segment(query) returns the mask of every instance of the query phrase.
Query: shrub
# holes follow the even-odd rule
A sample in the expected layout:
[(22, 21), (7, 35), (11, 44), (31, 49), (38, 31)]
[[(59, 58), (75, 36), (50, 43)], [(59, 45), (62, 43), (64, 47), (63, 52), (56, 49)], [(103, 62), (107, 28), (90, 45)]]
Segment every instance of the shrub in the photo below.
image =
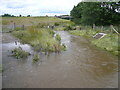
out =
[(55, 21), (54, 26), (59, 26), (61, 24), (56, 22)]
[(66, 26), (64, 30), (66, 31), (71, 30), (73, 30), (73, 27), (69, 25), (67, 26)]

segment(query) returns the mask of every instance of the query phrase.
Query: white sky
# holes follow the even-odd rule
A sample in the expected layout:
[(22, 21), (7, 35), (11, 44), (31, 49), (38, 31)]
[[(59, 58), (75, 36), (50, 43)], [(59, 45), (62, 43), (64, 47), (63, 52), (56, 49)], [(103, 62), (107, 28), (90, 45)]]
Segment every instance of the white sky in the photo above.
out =
[(76, 5), (82, 0), (0, 0), (0, 15), (6, 13), (8, 13), (14, 15), (19, 15), (19, 14), (23, 15), (27, 16), (25, 15), (40, 16), (47, 15), (51, 16), (58, 15), (70, 14), (70, 12), (74, 6), (75, 5)]

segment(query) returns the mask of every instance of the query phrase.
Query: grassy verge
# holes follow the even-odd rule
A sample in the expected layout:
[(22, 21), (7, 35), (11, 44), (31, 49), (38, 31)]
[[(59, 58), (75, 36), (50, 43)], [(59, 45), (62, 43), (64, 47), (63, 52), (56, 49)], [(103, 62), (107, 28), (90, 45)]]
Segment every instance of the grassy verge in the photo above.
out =
[(98, 47), (99, 47), (108, 51), (117, 56), (118, 56), (118, 51), (119, 53), (118, 49), (119, 45), (118, 47), (119, 44), (118, 39), (118, 35), (114, 34), (115, 33), (109, 34), (108, 34), (104, 37), (100, 39), (95, 39), (91, 37), (93, 36), (100, 31), (96, 30), (97, 31), (93, 30), (75, 30), (73, 31), (69, 31), (70, 33), (74, 35), (81, 36), (89, 38), (92, 44), (97, 46)]
[(29, 27), (28, 30), (22, 31), (16, 31), (12, 33), (14, 36), (20, 39), (22, 43), (30, 44), (34, 49), (36, 51), (38, 51), (49, 52), (47, 51), (52, 52), (58, 52), (65, 49), (64, 48), (62, 45), (61, 46), (59, 41), (54, 39), (53, 37), (54, 35), (54, 31), (53, 31), (49, 29), (36, 28), (33, 26), (31, 27)]

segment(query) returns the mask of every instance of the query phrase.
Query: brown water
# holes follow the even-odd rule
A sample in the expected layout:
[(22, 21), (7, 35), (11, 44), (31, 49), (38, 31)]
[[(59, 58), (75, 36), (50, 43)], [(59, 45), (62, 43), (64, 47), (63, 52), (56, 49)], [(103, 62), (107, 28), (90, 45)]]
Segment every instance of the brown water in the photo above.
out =
[[(117, 88), (118, 86), (118, 78), (117, 65), (118, 67), (117, 57), (113, 56), (107, 52), (99, 49), (94, 46), (90, 45), (89, 41), (88, 41), (84, 38), (70, 35), (70, 34), (64, 31), (57, 31), (56, 33), (60, 34), (62, 38), (62, 42), (63, 44), (64, 42), (67, 47), (67, 51), (63, 51), (59, 54), (52, 53), (48, 56), (43, 53), (40, 54), (40, 60), (38, 63), (34, 64), (32, 62), (32, 56), (29, 56), (29, 58), (25, 60), (18, 60), (8, 55), (12, 54), (8, 50), (18, 46), (15, 46), (14, 42), (2, 44), (3, 48), (2, 53), (3, 51), (3, 59), (2, 57), (3, 63), (3, 70), (4, 68), (3, 77), (3, 88)], [(25, 47), (23, 44), (22, 47), (26, 50), (31, 51), (31, 53), (33, 52), (32, 48), (28, 45), (26, 43)]]

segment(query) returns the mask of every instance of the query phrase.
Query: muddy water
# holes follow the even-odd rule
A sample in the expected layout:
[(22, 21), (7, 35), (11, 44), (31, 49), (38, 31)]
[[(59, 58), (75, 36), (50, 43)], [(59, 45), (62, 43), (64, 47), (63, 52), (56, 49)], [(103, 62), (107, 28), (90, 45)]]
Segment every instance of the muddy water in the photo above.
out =
[[(112, 56), (112, 55), (105, 51), (99, 49), (91, 45), (90, 44), (86, 39), (81, 37), (73, 36), (64, 31), (57, 31), (56, 33), (60, 34), (62, 38), (62, 42), (63, 44), (64, 42), (67, 47), (67, 51), (63, 51), (59, 54), (52, 53), (48, 56), (43, 53), (40, 54), (40, 61), (35, 64), (32, 63), (32, 54), (28, 59), (24, 60), (18, 60), (8, 55), (12, 54), (7, 50), (11, 50), (14, 46), (14, 42), (2, 44), (3, 48), (2, 53), (3, 51), (3, 58), (2, 56), (3, 64), (3, 70), (4, 68), (3, 77), (3, 87), (6, 88), (56, 88), (111, 88), (118, 87), (118, 82), (117, 63), (117, 57)], [(32, 51), (32, 48), (28, 45), (24, 46), (23, 44), (23, 48)]]

